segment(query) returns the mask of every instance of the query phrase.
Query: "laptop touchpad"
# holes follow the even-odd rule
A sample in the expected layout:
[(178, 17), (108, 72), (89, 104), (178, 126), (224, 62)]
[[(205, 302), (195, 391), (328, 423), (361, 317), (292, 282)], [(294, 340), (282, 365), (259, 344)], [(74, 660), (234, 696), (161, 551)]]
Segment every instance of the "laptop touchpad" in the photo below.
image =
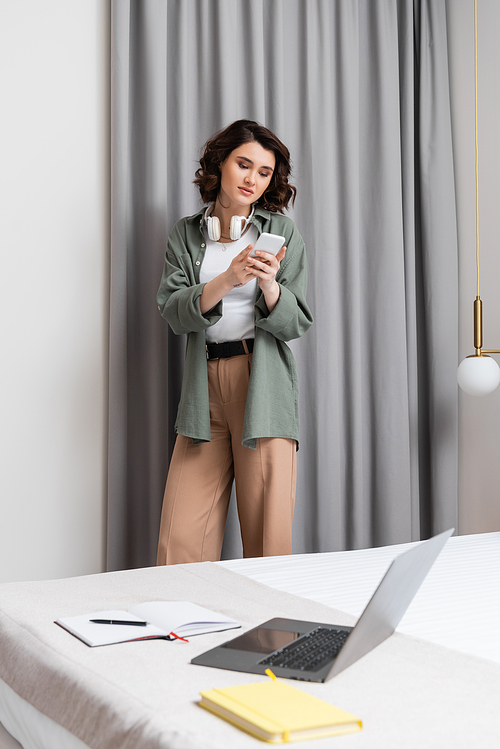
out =
[(258, 653), (269, 654), (285, 646), (300, 637), (303, 633), (292, 632), (276, 629), (271, 629), (264, 627), (258, 627), (224, 644), (222, 647), (243, 651)]

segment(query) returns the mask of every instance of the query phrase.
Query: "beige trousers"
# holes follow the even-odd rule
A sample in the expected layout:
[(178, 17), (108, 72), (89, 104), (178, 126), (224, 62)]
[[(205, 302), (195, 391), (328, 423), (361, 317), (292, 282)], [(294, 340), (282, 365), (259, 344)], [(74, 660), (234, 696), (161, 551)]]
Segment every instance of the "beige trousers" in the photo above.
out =
[(296, 440), (277, 438), (258, 438), (256, 451), (241, 445), (244, 415), (252, 355), (243, 355), (208, 361), (209, 398), (211, 423), (211, 442), (194, 445), (192, 439), (178, 434), (175, 444), (165, 489), (158, 549), (157, 565), (219, 560), (233, 479), (236, 485), (237, 506), (245, 557), (268, 556), (290, 554), (296, 478)]

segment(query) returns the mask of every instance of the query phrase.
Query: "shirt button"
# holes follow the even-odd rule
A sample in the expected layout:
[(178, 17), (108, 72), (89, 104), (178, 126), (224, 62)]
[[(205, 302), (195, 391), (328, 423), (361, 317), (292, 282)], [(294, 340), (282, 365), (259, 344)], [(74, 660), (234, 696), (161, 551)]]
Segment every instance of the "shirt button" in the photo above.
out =
[(200, 265), (200, 261), (196, 261), (195, 265), (198, 266)]
[(205, 243), (202, 243), (201, 246), (201, 248), (205, 248)]

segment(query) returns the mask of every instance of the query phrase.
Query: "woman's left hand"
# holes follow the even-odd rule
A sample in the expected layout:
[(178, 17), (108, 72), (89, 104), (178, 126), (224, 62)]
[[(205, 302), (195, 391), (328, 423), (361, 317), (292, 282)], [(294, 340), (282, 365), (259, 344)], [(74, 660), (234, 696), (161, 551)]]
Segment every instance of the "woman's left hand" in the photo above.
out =
[(276, 256), (271, 253), (256, 250), (256, 257), (248, 257), (246, 270), (254, 274), (258, 279), (259, 286), (264, 295), (269, 312), (272, 312), (279, 299), (280, 293), (280, 289), (279, 285), (276, 281), (276, 276), (286, 252), (285, 245)]
[(256, 257), (249, 256), (247, 260), (248, 266), (246, 270), (253, 273), (258, 278), (259, 286), (264, 293), (272, 288), (275, 283), (275, 278), (286, 251), (286, 247), (283, 247), (276, 256), (271, 253), (256, 250)]

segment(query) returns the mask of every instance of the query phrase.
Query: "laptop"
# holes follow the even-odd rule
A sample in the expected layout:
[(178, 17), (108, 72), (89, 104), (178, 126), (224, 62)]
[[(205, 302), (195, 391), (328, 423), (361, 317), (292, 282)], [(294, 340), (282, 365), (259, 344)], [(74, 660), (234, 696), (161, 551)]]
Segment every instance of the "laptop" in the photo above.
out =
[(223, 644), (192, 659), (193, 664), (251, 673), (263, 674), (270, 668), (276, 676), (306, 681), (323, 682), (329, 680), (378, 646), (393, 633), (422, 583), (454, 529), (452, 528), (425, 541), (398, 556), (391, 564), (366, 607), (354, 627), (280, 618), (274, 618)]

